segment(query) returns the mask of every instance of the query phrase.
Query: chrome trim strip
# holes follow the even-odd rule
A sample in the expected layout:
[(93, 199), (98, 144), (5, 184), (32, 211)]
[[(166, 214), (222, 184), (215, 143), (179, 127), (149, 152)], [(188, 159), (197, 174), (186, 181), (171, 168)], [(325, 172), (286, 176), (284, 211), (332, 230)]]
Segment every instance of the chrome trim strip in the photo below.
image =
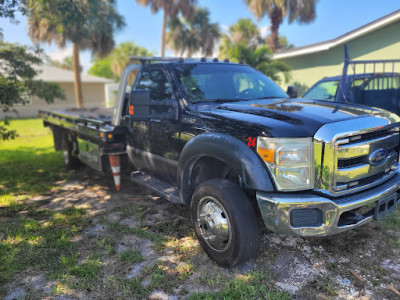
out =
[[(353, 194), (357, 192), (362, 191), (381, 184), (388, 180), (397, 174), (397, 172), (393, 171), (394, 172), (390, 171), (389, 172), (378, 180), (372, 182), (372, 183), (349, 189), (342, 191), (338, 191), (332, 190), (332, 191), (324, 189), (315, 189), (316, 192), (325, 194), (331, 197), (345, 196), (348, 195)], [(397, 166), (399, 166), (398, 163)]]
[(352, 181), (363, 179), (377, 174), (383, 172), (388, 169), (393, 165), (397, 163), (397, 158), (398, 154), (393, 152), (387, 159), (385, 163), (379, 166), (373, 166), (369, 164), (365, 164), (358, 166), (350, 168), (337, 169), (335, 179), (336, 182), (346, 183)]
[[(384, 147), (389, 148), (395, 146), (398, 142), (399, 135), (400, 134), (396, 133), (379, 138), (361, 142), (360, 143), (356, 143), (345, 145), (341, 145), (338, 150), (337, 157), (338, 159), (353, 158), (359, 157), (361, 156), (368, 155), (380, 147)], [(393, 145), (389, 145), (390, 142)]]
[[(367, 206), (374, 203), (399, 191), (400, 187), (400, 175), (396, 172), (397, 175), (385, 183), (373, 189), (369, 190), (347, 197), (342, 197), (336, 200), (331, 199), (313, 194), (292, 194), (256, 192), (256, 196), (262, 217), (267, 228), (278, 233), (305, 236), (325, 236), (335, 234), (355, 228), (370, 222), (374, 218), (368, 217), (355, 224), (343, 226), (337, 226), (342, 213), (351, 210)], [(292, 209), (315, 208), (320, 209), (323, 213), (323, 225), (316, 227), (303, 227), (295, 228), (290, 225), (290, 213)]]
[(330, 143), (334, 142), (340, 138), (344, 138), (350, 136), (357, 135), (372, 131), (379, 130), (388, 125), (400, 122), (400, 117), (392, 113), (386, 112), (387, 113), (382, 112), (382, 113), (371, 116), (371, 115), (355, 119), (347, 120), (339, 122), (329, 123), (324, 125), (318, 130), (314, 136), (316, 140), (326, 143)]

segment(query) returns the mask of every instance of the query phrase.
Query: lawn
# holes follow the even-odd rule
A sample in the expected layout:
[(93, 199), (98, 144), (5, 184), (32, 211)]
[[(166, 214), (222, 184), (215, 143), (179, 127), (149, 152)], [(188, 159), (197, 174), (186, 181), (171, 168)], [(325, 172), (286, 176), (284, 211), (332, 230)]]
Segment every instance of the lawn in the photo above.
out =
[(28, 119), (24, 120), (15, 120), (11, 122), (11, 129), (17, 130), (19, 136), (16, 139), (7, 141), (0, 141), (0, 206), (8, 205), (16, 200), (24, 200), (31, 196), (38, 195), (54, 187), (53, 183), (58, 180), (65, 179), (68, 175), (63, 165), (63, 161), (60, 153), (54, 151), (52, 134), (49, 128), (45, 128), (40, 119)]
[(40, 119), (30, 119), (26, 120), (16, 120), (11, 123), (11, 128), (16, 129), (19, 135), (15, 140), (2, 141), (0, 147), (0, 283), (9, 280), (16, 272), (26, 269), (28, 265), (32, 270), (51, 269), (57, 278), (73, 270), (62, 258), (69, 257), (73, 247), (71, 240), (82, 228), (85, 223), (84, 216), (86, 212), (82, 209), (77, 209), (73, 207), (57, 212), (46, 209), (36, 209), (36, 203), (26, 203), (29, 198), (46, 192), (55, 187), (54, 183), (58, 180), (67, 178), (69, 174), (65, 171), (60, 153), (54, 151), (51, 132), (48, 128), (44, 128)]

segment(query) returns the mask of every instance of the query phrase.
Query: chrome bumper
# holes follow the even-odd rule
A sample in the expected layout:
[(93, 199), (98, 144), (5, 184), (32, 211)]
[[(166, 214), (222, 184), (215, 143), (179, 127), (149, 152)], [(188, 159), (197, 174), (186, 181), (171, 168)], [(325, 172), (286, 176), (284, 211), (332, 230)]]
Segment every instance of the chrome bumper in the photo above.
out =
[[(398, 174), (388, 181), (376, 187), (363, 192), (339, 198), (333, 199), (313, 194), (293, 194), (256, 192), (256, 196), (263, 220), (267, 228), (277, 233), (288, 234), (303, 236), (323, 236), (332, 235), (352, 229), (365, 224), (373, 220), (373, 214), (353, 224), (340, 226), (339, 223), (340, 216), (345, 212), (367, 206), (372, 205), (378, 201), (394, 194), (400, 190), (400, 175)], [(290, 214), (293, 209), (312, 209), (314, 208), (321, 210), (323, 215), (322, 225), (317, 227), (292, 227), (290, 219)], [(396, 198), (397, 204), (399, 204), (400, 200)]]

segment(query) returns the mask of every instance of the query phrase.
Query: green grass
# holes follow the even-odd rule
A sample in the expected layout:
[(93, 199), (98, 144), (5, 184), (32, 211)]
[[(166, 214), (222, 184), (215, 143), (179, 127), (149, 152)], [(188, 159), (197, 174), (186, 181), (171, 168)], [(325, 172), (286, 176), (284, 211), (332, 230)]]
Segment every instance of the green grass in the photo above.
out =
[[(41, 270), (48, 270), (50, 275), (57, 277), (61, 276), (70, 269), (73, 261), (70, 254), (75, 249), (71, 239), (80, 233), (87, 222), (84, 210), (73, 207), (66, 209), (56, 213), (48, 210), (40, 210), (39, 213), (33, 206), (21, 206), (21, 211), (9, 210), (8, 208), (3, 208), (0, 212), (0, 228), (4, 235), (3, 239), (0, 243), (0, 282), (4, 282), (8, 280), (17, 272), (29, 269), (30, 271)], [(20, 216), (20, 211), (26, 212), (26, 216)]]
[(381, 221), (380, 225), (383, 229), (392, 230), (399, 230), (400, 228), (400, 205), (398, 205), (396, 212)]
[(190, 295), (189, 299), (193, 300), (206, 299), (257, 299), (280, 300), (287, 300), (291, 299), (290, 295), (286, 293), (276, 292), (270, 287), (268, 287), (268, 282), (270, 282), (269, 274), (265, 272), (257, 271), (253, 271), (248, 274), (241, 277), (235, 280), (225, 283), (225, 290), (218, 292), (212, 292), (194, 293)]
[(126, 251), (122, 251), (119, 255), (119, 260), (126, 262), (131, 264), (143, 261), (144, 259), (140, 251), (136, 250), (124, 250)]
[(27, 199), (32, 196), (40, 195), (55, 187), (54, 182), (66, 178), (70, 175), (65, 171), (61, 154), (54, 151), (51, 131), (44, 127), (40, 119), (12, 120), (10, 128), (17, 130), (19, 136), (15, 140), (0, 141), (0, 283), (7, 282), (18, 272), (40, 272), (55, 279), (61, 279), (66, 276), (81, 277), (92, 277), (97, 271), (98, 261), (90, 260), (77, 266), (77, 256), (70, 253), (74, 253), (74, 244), (71, 240), (82, 232), (83, 228), (87, 223), (85, 210), (73, 207), (56, 212), (46, 209), (38, 209), (36, 203), (28, 204)]
[(11, 122), (10, 129), (16, 129), (19, 135), (16, 139), (7, 141), (0, 141), (0, 207), (13, 205), (16, 201), (26, 199), (33, 195), (38, 195), (43, 193), (54, 187), (54, 182), (58, 180), (65, 179), (68, 175), (64, 167), (61, 153), (55, 151), (53, 145), (53, 139), (50, 129), (43, 127), (41, 119), (26, 119), (24, 120), (14, 120)]
[(400, 246), (400, 238), (396, 239), (392, 239), (389, 241), (392, 246), (399, 248)]

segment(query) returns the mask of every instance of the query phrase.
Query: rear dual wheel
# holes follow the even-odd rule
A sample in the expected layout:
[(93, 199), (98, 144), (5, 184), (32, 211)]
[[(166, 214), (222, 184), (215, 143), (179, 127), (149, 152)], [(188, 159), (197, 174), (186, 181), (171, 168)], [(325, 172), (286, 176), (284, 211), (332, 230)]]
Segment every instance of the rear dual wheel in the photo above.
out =
[(191, 214), (195, 232), (201, 246), (208, 256), (222, 266), (227, 267), (231, 267), (246, 261), (254, 255), (258, 246), (258, 235), (256, 215), (250, 202), (242, 189), (230, 181), (225, 179), (212, 179), (199, 185), (193, 194), (191, 206)]
[(73, 154), (73, 146), (72, 142), (70, 142), (67, 135), (64, 135), (61, 141), (61, 150), (65, 166), (67, 170), (75, 169), (79, 167), (80, 165), (80, 160), (76, 157)]

